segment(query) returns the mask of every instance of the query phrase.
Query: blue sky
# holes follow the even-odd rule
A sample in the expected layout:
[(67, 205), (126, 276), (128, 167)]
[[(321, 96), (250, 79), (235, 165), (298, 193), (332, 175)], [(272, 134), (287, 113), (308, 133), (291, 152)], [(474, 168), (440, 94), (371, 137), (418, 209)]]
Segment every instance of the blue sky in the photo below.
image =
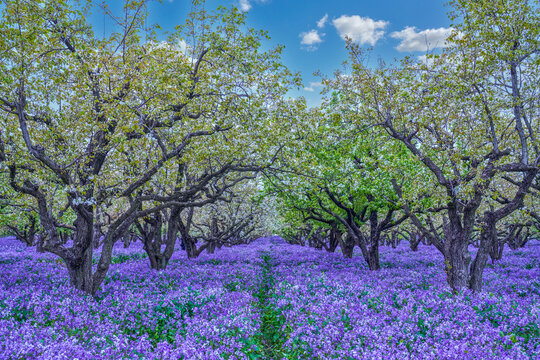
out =
[[(267, 30), (272, 38), (268, 46), (279, 44), (285, 45), (282, 59), (291, 71), (301, 73), (305, 85), (303, 89), (293, 92), (291, 96), (304, 96), (312, 106), (319, 104), (320, 80), (313, 74), (319, 70), (324, 74), (331, 75), (347, 58), (344, 36), (348, 36), (363, 46), (373, 47), (373, 56), (388, 61), (408, 55), (419, 57), (426, 53), (426, 42), (431, 50), (442, 47), (449, 30), (450, 22), (447, 15), (449, 8), (444, 5), (446, 0), (315, 0), (308, 1), (293, 0), (206, 0), (206, 10), (214, 10), (218, 5), (229, 6), (234, 5), (246, 12), (248, 25), (255, 28)], [(150, 22), (157, 23), (165, 30), (172, 30), (175, 25), (184, 23), (187, 14), (191, 8), (191, 1), (183, 0), (165, 0), (160, 3), (152, 2), (150, 8)], [(118, 5), (121, 0), (107, 1)]]

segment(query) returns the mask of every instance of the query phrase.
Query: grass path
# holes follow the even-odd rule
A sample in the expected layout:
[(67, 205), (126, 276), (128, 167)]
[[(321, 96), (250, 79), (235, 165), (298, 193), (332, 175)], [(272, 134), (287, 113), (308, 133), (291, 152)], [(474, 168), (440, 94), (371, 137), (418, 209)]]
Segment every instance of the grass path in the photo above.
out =
[(253, 295), (256, 301), (255, 306), (260, 311), (261, 317), (259, 330), (257, 335), (263, 359), (278, 359), (287, 358), (284, 352), (283, 345), (287, 338), (286, 334), (284, 330), (286, 320), (280, 310), (271, 301), (274, 294), (275, 276), (273, 269), (274, 261), (269, 252), (263, 252), (261, 255), (260, 271), (256, 283)]

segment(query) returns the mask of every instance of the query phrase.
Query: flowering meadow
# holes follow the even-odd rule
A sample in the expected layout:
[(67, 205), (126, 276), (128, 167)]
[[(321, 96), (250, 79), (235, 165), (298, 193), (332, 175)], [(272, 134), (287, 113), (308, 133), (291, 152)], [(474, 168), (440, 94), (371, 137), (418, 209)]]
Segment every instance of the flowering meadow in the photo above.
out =
[(381, 248), (382, 270), (375, 272), (368, 270), (361, 256), (345, 259), (339, 252), (331, 253), (287, 244), (279, 238), (265, 238), (246, 245), (229, 248), (188, 260), (182, 251), (176, 251), (166, 271), (151, 270), (143, 249), (136, 244), (128, 249), (116, 248), (110, 272), (96, 298), (70, 288), (64, 264), (51, 255), (39, 254), (12, 239), (3, 239), (0, 244), (0, 359), (537, 359), (540, 351), (540, 242), (534, 242), (517, 251), (508, 251), (502, 260), (486, 268), (484, 292), (452, 294), (447, 286), (441, 257), (432, 247), (422, 246), (414, 253), (403, 243), (395, 249)]

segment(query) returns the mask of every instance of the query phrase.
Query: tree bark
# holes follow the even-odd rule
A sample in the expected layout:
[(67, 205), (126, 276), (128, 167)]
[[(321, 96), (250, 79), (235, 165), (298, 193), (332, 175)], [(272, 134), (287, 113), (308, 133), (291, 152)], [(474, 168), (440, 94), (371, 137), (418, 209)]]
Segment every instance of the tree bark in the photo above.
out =
[(415, 232), (414, 233), (410, 233), (409, 238), (410, 248), (413, 252), (417, 252), (419, 244), (422, 242), (422, 236), (419, 234)]
[(207, 249), (206, 247), (206, 252), (209, 254), (214, 254), (215, 252), (216, 247), (216, 243), (214, 242), (210, 242), (208, 245)]
[(77, 289), (93, 295), (93, 271), (92, 267), (93, 255), (93, 216), (87, 218), (79, 214), (74, 222), (75, 230), (72, 234), (73, 236), (73, 245), (70, 252), (67, 252), (63, 257), (69, 276), (71, 285)]
[[(482, 230), (480, 237), (480, 245), (478, 249), (477, 254), (472, 264), (471, 263), (470, 274), (469, 289), (479, 293), (482, 289), (483, 272), (487, 263), (490, 254), (490, 250), (494, 245), (498, 243), (498, 236), (496, 226), (496, 220), (490, 212), (484, 216), (484, 220)], [(502, 257), (502, 248), (500, 254)]]
[(189, 259), (197, 258), (204, 250), (208, 248), (211, 243), (206, 243), (197, 248), (197, 239), (194, 238), (190, 236), (186, 236), (186, 237), (183, 236), (182, 238), (184, 242), (186, 250), (186, 254)]
[[(173, 207), (168, 217), (160, 212), (156, 213), (144, 220), (144, 225), (136, 223), (137, 228), (141, 234), (145, 250), (148, 256), (151, 268), (157, 270), (162, 270), (166, 269), (171, 258), (174, 252), (174, 248), (176, 244), (179, 229), (178, 222), (178, 217), (181, 211), (180, 207)], [(166, 222), (166, 237), (163, 236), (163, 229)], [(165, 249), (161, 250), (163, 245), (165, 245)]]
[(380, 270), (379, 244), (379, 240), (375, 238), (376, 239), (372, 238), (370, 240), (371, 244), (368, 250), (368, 258), (366, 259), (370, 270)]
[(327, 247), (326, 248), (327, 252), (334, 253), (336, 249), (339, 245), (340, 240), (343, 234), (342, 233), (337, 227), (333, 226), (332, 227), (329, 233), (329, 242)]
[(78, 257), (68, 260), (64, 259), (69, 276), (70, 281), (70, 285), (77, 289), (91, 294), (93, 293), (92, 264), (93, 247), (89, 246), (83, 253), (80, 257)]
[[(471, 257), (468, 249), (471, 229), (463, 227), (458, 216), (454, 213), (450, 212), (448, 221), (444, 220), (443, 229), (445, 237), (444, 246), (445, 271), (447, 276), (447, 281), (453, 292), (457, 292), (469, 286), (469, 266), (471, 261)], [(462, 222), (466, 222), (465, 218)]]
[(340, 246), (342, 253), (345, 258), (352, 258), (354, 250), (354, 248), (356, 245), (356, 241), (352, 235), (348, 234), (347, 235), (344, 239), (340, 239)]

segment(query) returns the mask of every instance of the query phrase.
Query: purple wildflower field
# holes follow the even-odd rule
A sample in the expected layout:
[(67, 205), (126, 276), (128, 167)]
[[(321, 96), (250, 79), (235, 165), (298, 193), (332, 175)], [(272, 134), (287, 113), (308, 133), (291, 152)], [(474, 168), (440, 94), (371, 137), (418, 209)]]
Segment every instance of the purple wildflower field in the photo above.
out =
[(183, 251), (177, 251), (166, 271), (151, 270), (141, 246), (117, 247), (109, 274), (95, 299), (69, 287), (66, 269), (55, 257), (28, 249), (14, 240), (3, 239), (0, 244), (0, 359), (389, 359), (536, 359), (540, 350), (540, 242), (533, 242), (518, 251), (508, 251), (502, 260), (486, 268), (484, 292), (452, 294), (447, 286), (441, 257), (434, 248), (420, 245), (418, 252), (412, 252), (404, 242), (395, 249), (385, 247), (381, 249), (381, 271), (369, 271), (359, 253), (351, 259), (305, 247), (289, 245), (279, 238), (264, 238), (250, 244), (222, 249), (213, 255), (205, 254), (194, 260), (187, 260)]

